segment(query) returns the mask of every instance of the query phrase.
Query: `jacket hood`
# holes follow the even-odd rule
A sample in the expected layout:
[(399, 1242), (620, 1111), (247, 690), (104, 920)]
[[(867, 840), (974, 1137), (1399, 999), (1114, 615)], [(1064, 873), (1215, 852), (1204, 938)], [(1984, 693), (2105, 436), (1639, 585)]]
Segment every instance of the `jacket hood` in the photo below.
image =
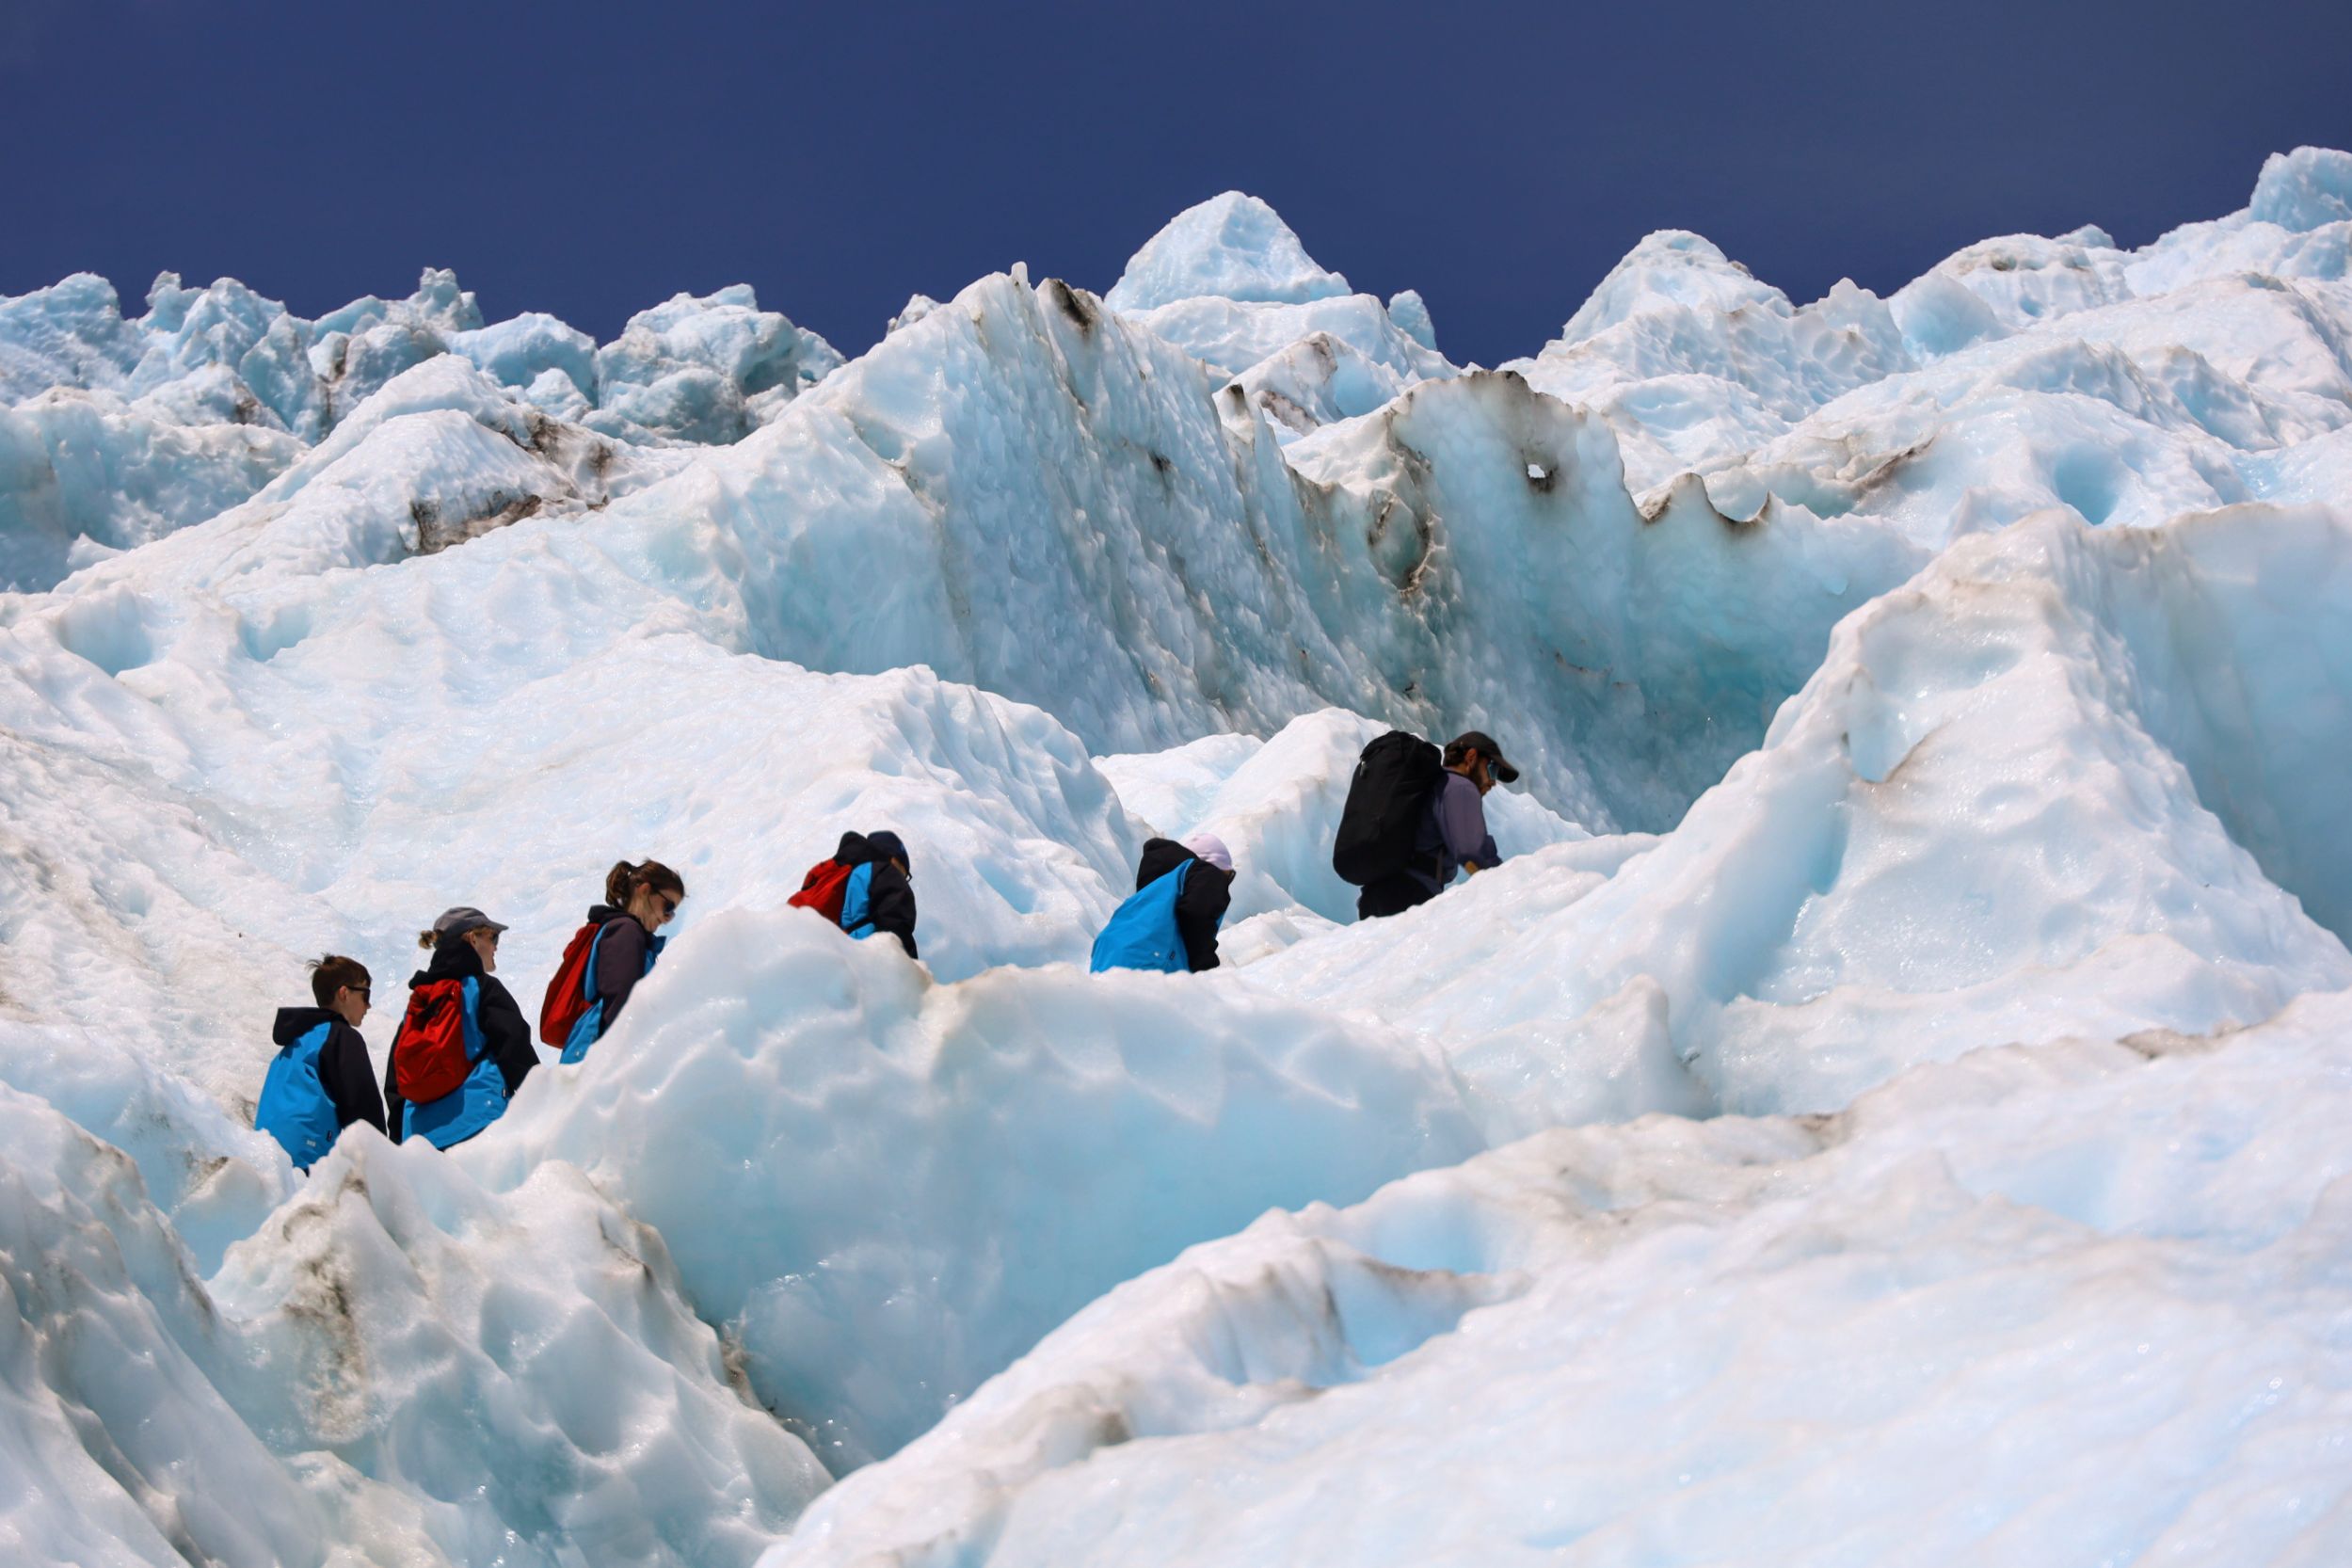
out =
[(426, 968), (412, 976), (409, 984), (412, 987), (435, 981), (484, 976), (485, 972), (479, 956), (471, 944), (460, 938), (446, 941), (435, 948)]
[(856, 832), (844, 833), (833, 857), (837, 863), (848, 866), (895, 859), (912, 865), (902, 839), (893, 832), (883, 830), (870, 836)]
[(339, 1024), (343, 1022), (340, 1016), (325, 1009), (314, 1006), (283, 1007), (278, 1011), (272, 1032), (273, 1043), (280, 1048), (289, 1046), (321, 1023)]
[(1220, 876), (1229, 879), (1233, 873), (1220, 870), (1203, 859), (1185, 844), (1170, 839), (1155, 838), (1146, 841), (1139, 860), (1136, 887), (1139, 891), (1187, 861), (1198, 861), (1203, 867)]

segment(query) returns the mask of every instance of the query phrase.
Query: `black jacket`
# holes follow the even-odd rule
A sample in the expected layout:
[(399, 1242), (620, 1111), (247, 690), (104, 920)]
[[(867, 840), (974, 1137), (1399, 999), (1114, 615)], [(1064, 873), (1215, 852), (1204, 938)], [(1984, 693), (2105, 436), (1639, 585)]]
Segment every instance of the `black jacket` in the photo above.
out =
[[(529, 1027), (510, 993), (499, 979), (486, 973), (471, 943), (455, 937), (437, 946), (427, 968), (410, 978), (410, 987), (432, 981), (474, 978), (478, 981), (478, 1022), (485, 1040), (485, 1054), (499, 1064), (508, 1096), (513, 1095), (538, 1061)], [(400, 1139), (407, 1102), (398, 1095), (395, 1064), (389, 1053), (383, 1085), (389, 1134), (396, 1143)]]
[(1139, 864), (1136, 887), (1139, 891), (1188, 860), (1197, 862), (1188, 875), (1176, 905), (1176, 925), (1186, 947), (1190, 969), (1198, 973), (1220, 966), (1217, 945), (1218, 929), (1230, 904), (1233, 874), (1199, 859), (1193, 852), (1175, 840), (1155, 838), (1145, 843)]
[(595, 991), (603, 1003), (599, 1034), (608, 1032), (636, 985), (646, 975), (646, 955), (650, 934), (632, 915), (610, 905), (600, 904), (589, 909), (585, 920), (600, 927), (594, 981)]
[(917, 907), (910, 878), (874, 850), (862, 834), (852, 832), (843, 834), (834, 858), (840, 864), (854, 867), (872, 862), (874, 868), (869, 884), (869, 918), (875, 930), (897, 936), (910, 958), (920, 957), (916, 939)]
[(385, 1110), (374, 1079), (371, 1060), (363, 1038), (336, 1014), (315, 1006), (282, 1008), (278, 1012), (272, 1032), (273, 1043), (283, 1048), (324, 1022), (331, 1025), (316, 1064), (320, 1083), (336, 1109), (339, 1130), (361, 1120), (382, 1131), (386, 1129)]

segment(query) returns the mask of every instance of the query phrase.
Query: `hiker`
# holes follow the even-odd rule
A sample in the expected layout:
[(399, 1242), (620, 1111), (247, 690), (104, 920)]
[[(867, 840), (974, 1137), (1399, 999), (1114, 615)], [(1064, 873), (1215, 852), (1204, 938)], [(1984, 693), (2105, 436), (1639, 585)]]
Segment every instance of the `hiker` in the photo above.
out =
[(1473, 874), (1498, 863), (1502, 857), (1485, 824), (1481, 798), (1497, 783), (1514, 783), (1520, 774), (1487, 734), (1473, 729), (1459, 736), (1442, 751), (1417, 737), (1393, 731), (1368, 744), (1352, 780), (1334, 852), (1335, 871), (1361, 888), (1357, 905), (1360, 920), (1393, 915), (1431, 900), (1464, 869)]
[(362, 1121), (383, 1133), (387, 1122), (365, 1044), (358, 1030), (369, 1008), (372, 981), (368, 970), (354, 958), (329, 954), (310, 965), (315, 1006), (280, 1008), (272, 1031), (278, 1052), (268, 1067), (255, 1114), (255, 1127), (278, 1140), (297, 1170), (306, 1171), (330, 1149), (344, 1127)]
[(896, 936), (910, 958), (920, 957), (914, 934), (917, 915), (908, 853), (898, 834), (887, 830), (867, 834), (844, 832), (833, 856), (808, 871), (801, 889), (787, 902), (792, 906), (811, 908), (828, 918), (854, 938), (864, 939), (881, 932)]
[(434, 954), (426, 968), (411, 977), (409, 1001), (388, 1064), (385, 1087), (393, 1137), (421, 1137), (443, 1149), (461, 1143), (496, 1120), (537, 1060), (527, 1025), (508, 990), (494, 975), (499, 937), (508, 928), (468, 905), (446, 910), (418, 940)]
[(1230, 904), (1234, 871), (1232, 858), (1223, 840), (1213, 834), (1200, 833), (1179, 841), (1156, 837), (1145, 843), (1139, 863), (1136, 891), (1121, 904), (1094, 944), (1090, 968), (1094, 973), (1116, 968), (1174, 972), (1198, 972), (1218, 968), (1217, 930)]
[(539, 1042), (561, 1050), (561, 1062), (574, 1064), (610, 1030), (639, 981), (650, 971), (667, 938), (654, 934), (672, 920), (686, 895), (681, 877), (668, 867), (649, 859), (638, 865), (618, 861), (607, 874), (604, 903), (592, 906), (569, 943), (545, 994), (539, 1026)]

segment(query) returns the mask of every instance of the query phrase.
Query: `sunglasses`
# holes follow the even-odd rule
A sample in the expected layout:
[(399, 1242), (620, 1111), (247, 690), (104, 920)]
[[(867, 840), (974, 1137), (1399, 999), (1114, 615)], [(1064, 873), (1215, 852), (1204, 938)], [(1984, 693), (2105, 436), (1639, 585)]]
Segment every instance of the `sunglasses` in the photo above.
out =
[(372, 988), (368, 985), (347, 985), (343, 988), (352, 992), (364, 1000), (372, 998)]
[(674, 918), (680, 902), (680, 898), (665, 894), (657, 894), (657, 900), (661, 905), (664, 920)]

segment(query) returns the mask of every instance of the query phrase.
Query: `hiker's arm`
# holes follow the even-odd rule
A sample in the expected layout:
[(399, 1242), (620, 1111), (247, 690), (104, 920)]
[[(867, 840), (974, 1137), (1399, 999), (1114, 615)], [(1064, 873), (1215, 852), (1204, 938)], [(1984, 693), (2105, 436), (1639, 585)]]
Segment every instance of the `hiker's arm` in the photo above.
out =
[(384, 1126), (387, 1137), (395, 1144), (402, 1140), (405, 1123), (406, 1102), (398, 1093), (392, 1049), (389, 1047), (382, 1083), (386, 1120)]
[(920, 957), (914, 933), (918, 912), (910, 882), (893, 864), (877, 863), (869, 887), (869, 917), (876, 931), (890, 933), (899, 939), (910, 958)]
[(1221, 967), (1217, 942), (1218, 929), (1231, 901), (1231, 878), (1204, 863), (1197, 863), (1188, 877), (1176, 907), (1176, 925), (1187, 949), (1189, 969), (1199, 972)]
[(1448, 854), (1454, 860), (1484, 869), (1496, 863), (1501, 858), (1486, 827), (1477, 790), (1465, 782), (1458, 785), (1449, 781), (1437, 802), (1436, 819)]
[(499, 1064), (509, 1096), (514, 1095), (538, 1060), (531, 1042), (531, 1032), (511, 995), (502, 984), (486, 978), (481, 988), (478, 1006), (478, 1021), (484, 1034), (487, 1053)]
[(621, 918), (609, 922), (599, 942), (595, 989), (603, 1005), (602, 1026), (607, 1032), (645, 972), (646, 933), (634, 919)]
[(1500, 862), (1503, 857), (1490, 832), (1484, 835), (1478, 850), (1464, 860), (1465, 866), (1473, 871), (1489, 869)]
[(319, 1058), (321, 1081), (337, 1112), (339, 1128), (362, 1120), (382, 1132), (386, 1128), (385, 1112), (364, 1042), (358, 1032), (344, 1024), (331, 1031)]

